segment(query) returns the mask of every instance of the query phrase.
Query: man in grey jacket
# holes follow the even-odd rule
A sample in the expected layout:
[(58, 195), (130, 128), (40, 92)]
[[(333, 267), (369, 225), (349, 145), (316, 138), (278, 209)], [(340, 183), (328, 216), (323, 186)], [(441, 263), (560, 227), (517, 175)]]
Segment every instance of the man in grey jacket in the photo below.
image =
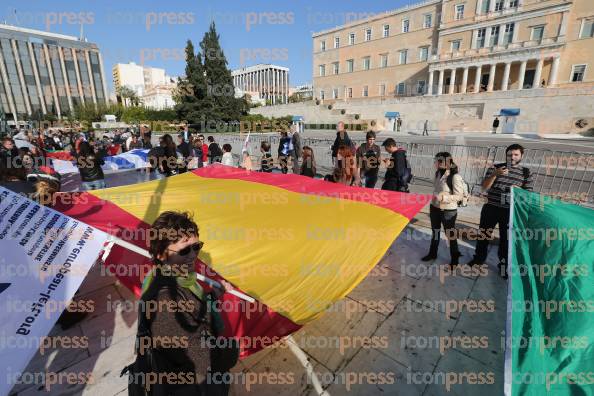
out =
[(300, 174), (300, 170), (299, 161), (302, 155), (302, 148), (300, 135), (296, 126), (292, 126), (291, 129), (292, 132), (291, 137), (291, 141), (293, 148), (291, 154), (293, 169), (293, 174)]

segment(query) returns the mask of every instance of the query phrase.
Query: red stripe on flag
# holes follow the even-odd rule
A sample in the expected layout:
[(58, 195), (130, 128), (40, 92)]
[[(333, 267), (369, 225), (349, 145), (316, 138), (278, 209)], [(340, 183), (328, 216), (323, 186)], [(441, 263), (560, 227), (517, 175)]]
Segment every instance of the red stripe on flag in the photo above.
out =
[(207, 178), (230, 179), (235, 179), (275, 186), (294, 192), (319, 196), (324, 196), (363, 202), (389, 209), (406, 217), (410, 220), (431, 200), (431, 196), (424, 194), (413, 194), (358, 187), (352, 187), (294, 174), (281, 174), (247, 171), (243, 169), (216, 164), (197, 169), (191, 172), (198, 176)]

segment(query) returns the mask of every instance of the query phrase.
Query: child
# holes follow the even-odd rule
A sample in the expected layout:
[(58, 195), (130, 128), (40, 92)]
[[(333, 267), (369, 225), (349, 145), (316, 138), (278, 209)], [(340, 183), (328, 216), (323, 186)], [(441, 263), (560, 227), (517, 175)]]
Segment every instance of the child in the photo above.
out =
[(225, 165), (230, 166), (234, 166), (234, 162), (233, 157), (231, 153), (232, 148), (230, 144), (229, 145), (228, 143), (223, 145), (223, 149), (222, 164)]
[(271, 146), (269, 142), (262, 142), (261, 145), (260, 150), (262, 153), (261, 162), (261, 166), (260, 171), (262, 172), (271, 173), (273, 168), (273, 159), (270, 153)]
[(312, 148), (308, 146), (303, 146), (302, 162), (300, 174), (308, 177), (315, 178), (316, 172), (316, 168), (314, 154)]

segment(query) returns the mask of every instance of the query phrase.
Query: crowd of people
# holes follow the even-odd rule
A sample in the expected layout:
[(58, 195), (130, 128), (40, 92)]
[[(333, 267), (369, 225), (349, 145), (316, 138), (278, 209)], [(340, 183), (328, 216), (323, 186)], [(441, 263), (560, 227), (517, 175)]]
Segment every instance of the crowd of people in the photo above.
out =
[[(186, 384), (161, 382), (155, 386), (155, 394), (228, 394), (229, 384), (208, 380), (209, 375), (227, 373), (237, 363), (239, 346), (231, 341), (224, 343), (225, 347), (205, 347), (199, 340), (206, 336), (220, 338), (225, 328), (217, 311), (209, 308), (231, 285), (223, 281), (222, 287), (208, 292), (197, 283), (193, 265), (204, 243), (199, 240), (199, 229), (191, 215), (179, 212), (164, 212), (151, 224), (157, 236), (164, 230), (190, 230), (189, 234), (177, 239), (151, 239), (149, 250), (155, 268), (144, 280), (141, 298), (143, 302), (164, 302), (168, 305), (187, 305), (193, 308), (182, 314), (162, 311), (151, 319), (149, 312), (139, 311), (138, 337), (169, 337), (182, 336), (190, 340), (188, 348), (176, 348), (153, 344), (148, 355), (137, 350), (137, 361), (124, 370), (132, 375), (147, 370), (191, 376), (196, 381)], [(147, 149), (151, 172), (167, 177), (217, 163), (253, 170), (247, 145), (243, 147), (241, 160), (235, 162), (230, 144), (219, 145), (212, 136), (192, 133), (184, 127), (175, 138), (168, 133), (160, 137), (158, 146), (152, 147), (150, 130), (142, 130), (137, 134), (127, 131), (119, 131), (96, 138), (94, 134), (55, 132), (19, 133), (14, 138), (4, 137), (0, 149), (0, 184), (13, 191), (25, 194), (45, 205), (52, 206), (52, 195), (60, 190), (60, 176), (44, 161), (50, 152), (63, 152), (71, 155), (76, 161), (84, 190), (106, 188), (102, 166), (106, 156), (137, 149)], [(408, 193), (413, 171), (409, 164), (406, 151), (391, 137), (380, 143), (387, 155), (383, 156), (373, 131), (366, 132), (366, 141), (357, 147), (340, 122), (331, 149), (333, 168), (331, 174), (319, 175), (312, 147), (302, 145), (300, 133), (295, 129), (281, 131), (276, 161), (271, 152), (271, 144), (265, 140), (260, 146), (260, 163), (257, 171), (269, 173), (274, 171), (323, 178), (328, 182), (374, 189), (378, 181), (380, 168), (386, 169), (382, 190)], [(488, 170), (482, 184), (489, 200), (482, 208), (480, 219), (480, 236), (470, 265), (483, 265), (494, 228), (499, 224), (500, 238), (498, 253), (500, 274), (505, 278), (508, 262), (507, 252), (511, 186), (532, 190), (533, 179), (530, 170), (521, 164), (525, 148), (515, 143), (506, 149), (506, 163), (495, 165)], [(437, 259), (441, 227), (448, 238), (452, 268), (458, 265), (461, 254), (457, 242), (456, 222), (459, 207), (468, 199), (468, 188), (450, 152), (438, 152), (434, 159), (435, 169), (432, 198), (429, 211), (432, 233), (428, 254), (421, 261), (431, 261)]]

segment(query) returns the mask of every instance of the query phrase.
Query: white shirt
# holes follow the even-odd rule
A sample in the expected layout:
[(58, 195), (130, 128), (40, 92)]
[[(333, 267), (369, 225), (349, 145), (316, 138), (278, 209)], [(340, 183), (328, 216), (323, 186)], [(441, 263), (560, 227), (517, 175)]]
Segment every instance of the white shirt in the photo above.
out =
[(232, 154), (229, 152), (225, 152), (222, 157), (221, 163), (224, 165), (230, 166), (234, 166), (234, 162)]

